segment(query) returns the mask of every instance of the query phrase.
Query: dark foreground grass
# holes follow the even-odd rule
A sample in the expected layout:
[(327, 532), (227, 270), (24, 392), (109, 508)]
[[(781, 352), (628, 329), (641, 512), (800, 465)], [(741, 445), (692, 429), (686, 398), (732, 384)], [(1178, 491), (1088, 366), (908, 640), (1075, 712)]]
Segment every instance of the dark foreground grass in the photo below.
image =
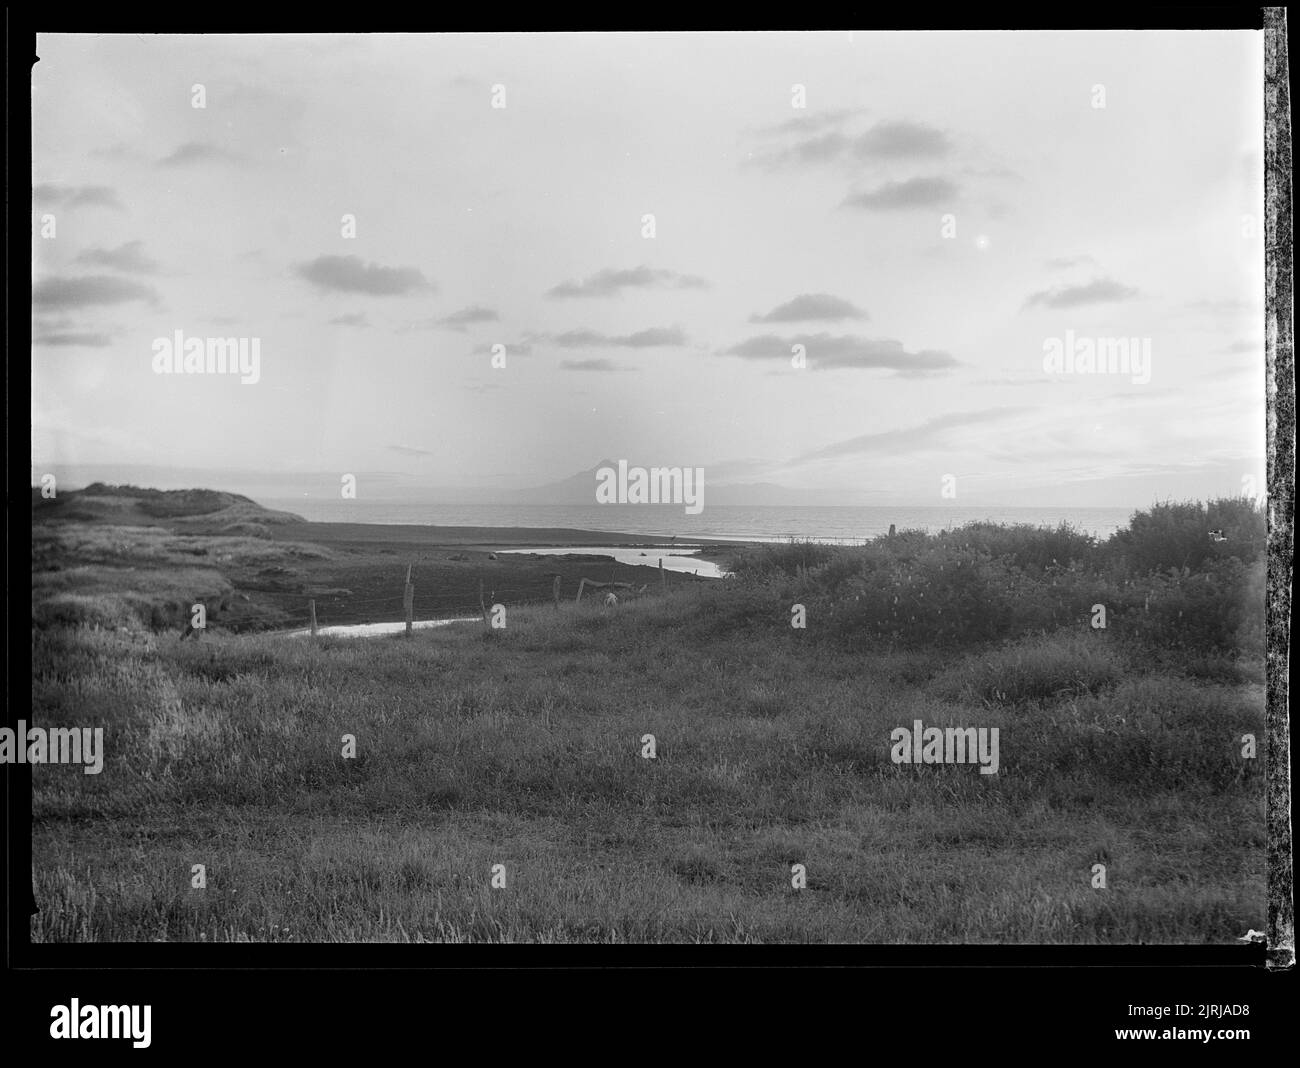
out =
[[(846, 649), (790, 628), (788, 613), (738, 629), (720, 624), (725, 584), (645, 598), (609, 611), (595, 604), (510, 609), (504, 632), (460, 625), (406, 637), (319, 640), (209, 634), (198, 644), (132, 627), (50, 626), (33, 630), (34, 722), (105, 727), (107, 756), (100, 776), (57, 765), (33, 768), (36, 940), (385, 940), (591, 942), (1228, 942), (1264, 921), (1263, 688), (1249, 681), (1202, 677), (1131, 654), (1111, 635), (1082, 626), (968, 654)], [(906, 766), (890, 762), (890, 731), (919, 719), (927, 726), (999, 727), (1001, 772), (985, 776), (974, 766)], [(1261, 740), (1258, 759), (1241, 759), (1244, 733)], [(807, 889), (791, 888), (791, 864), (806, 865)], [(193, 864), (206, 865), (207, 889), (190, 889)], [(1092, 888), (1092, 865), (1106, 865), (1107, 889)], [(341, 757), (344, 734), (356, 736), (357, 758)], [(642, 759), (644, 735), (655, 735), (657, 759)], [(505, 865), (506, 888), (491, 888), (493, 865)]]

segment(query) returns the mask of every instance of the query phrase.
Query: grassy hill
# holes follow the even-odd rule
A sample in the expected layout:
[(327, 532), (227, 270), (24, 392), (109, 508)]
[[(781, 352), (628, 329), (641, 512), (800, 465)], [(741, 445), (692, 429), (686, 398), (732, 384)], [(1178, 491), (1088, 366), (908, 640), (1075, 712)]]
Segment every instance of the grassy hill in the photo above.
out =
[(195, 489), (165, 491), (128, 485), (118, 486), (94, 483), (80, 490), (62, 490), (56, 498), (44, 499), (37, 487), (32, 490), (33, 509), (45, 520), (57, 522), (98, 522), (141, 527), (165, 527), (179, 533), (269, 537), (271, 527), (280, 524), (305, 522), (302, 517), (286, 512), (267, 509), (246, 497), (222, 491)]

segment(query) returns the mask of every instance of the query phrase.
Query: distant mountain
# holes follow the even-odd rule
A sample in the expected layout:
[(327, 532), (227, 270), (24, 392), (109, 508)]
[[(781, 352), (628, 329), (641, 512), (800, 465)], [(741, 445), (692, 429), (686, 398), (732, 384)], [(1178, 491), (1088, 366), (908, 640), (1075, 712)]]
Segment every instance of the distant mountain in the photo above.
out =
[(501, 493), (501, 499), (509, 503), (525, 504), (588, 505), (596, 503), (595, 494), (597, 483), (597, 472), (604, 467), (617, 468), (616, 461), (602, 460), (591, 468), (559, 481), (532, 488)]

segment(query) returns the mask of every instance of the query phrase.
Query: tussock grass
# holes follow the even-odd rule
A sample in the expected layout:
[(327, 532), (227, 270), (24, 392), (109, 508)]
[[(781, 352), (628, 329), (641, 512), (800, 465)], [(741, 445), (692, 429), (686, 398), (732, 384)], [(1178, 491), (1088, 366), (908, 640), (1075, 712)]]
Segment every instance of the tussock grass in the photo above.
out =
[[(732, 628), (727, 597), (744, 589), (718, 584), (620, 603), (509, 608), (504, 631), (468, 624), (368, 640), (209, 636), (196, 645), (154, 635), (137, 623), (119, 631), (65, 623), (33, 631), (33, 721), (107, 727), (107, 760), (99, 777), (61, 766), (35, 769), (34, 832), (37, 940), (315, 940), (610, 942), (1034, 942), (1226, 942), (1264, 920), (1262, 759), (1241, 761), (1239, 735), (1262, 730), (1263, 691), (1245, 682), (1207, 682), (1127, 654), (1121, 642), (1075, 629), (974, 653), (889, 648), (855, 651), (790, 629), (788, 612)], [(982, 777), (973, 766), (896, 766), (889, 760), (889, 731), (913, 723), (1000, 728), (1002, 773)], [(1104, 856), (1111, 890), (1090, 889), (1090, 865)], [(807, 865), (809, 889), (791, 890), (790, 864)], [(189, 889), (190, 865), (207, 865), (208, 889)], [(507, 889), (490, 889), (491, 866), (506, 864)], [(640, 758), (644, 735), (656, 736), (657, 760)], [(356, 736), (357, 759), (340, 757), (343, 735)]]

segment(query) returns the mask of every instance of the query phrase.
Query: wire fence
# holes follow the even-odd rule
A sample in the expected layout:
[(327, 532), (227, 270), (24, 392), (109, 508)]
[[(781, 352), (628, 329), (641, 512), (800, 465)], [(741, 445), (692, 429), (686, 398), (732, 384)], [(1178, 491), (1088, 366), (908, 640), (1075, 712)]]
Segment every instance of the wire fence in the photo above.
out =
[[(315, 598), (300, 594), (305, 602), (315, 601), (317, 628), (361, 623), (403, 622), (405, 618), (404, 598), (402, 592), (391, 595), (357, 597), (326, 594)], [(438, 599), (431, 609), (435, 614), (416, 621), (479, 615), (483, 608), (491, 609), (496, 603), (533, 604), (551, 604), (554, 598), (554, 591), (539, 585), (527, 588), (484, 589), (482, 605), (478, 600), (476, 590), (473, 600), (449, 605)], [(279, 612), (275, 620), (276, 629), (306, 629), (311, 626), (312, 614), (305, 604), (300, 610)], [(231, 620), (226, 623), (209, 616), (211, 627), (234, 633), (266, 632), (266, 619)], [(281, 598), (292, 596), (286, 593), (276, 593)], [(561, 602), (572, 598), (561, 595)], [(386, 618), (367, 618), (372, 615)]]

